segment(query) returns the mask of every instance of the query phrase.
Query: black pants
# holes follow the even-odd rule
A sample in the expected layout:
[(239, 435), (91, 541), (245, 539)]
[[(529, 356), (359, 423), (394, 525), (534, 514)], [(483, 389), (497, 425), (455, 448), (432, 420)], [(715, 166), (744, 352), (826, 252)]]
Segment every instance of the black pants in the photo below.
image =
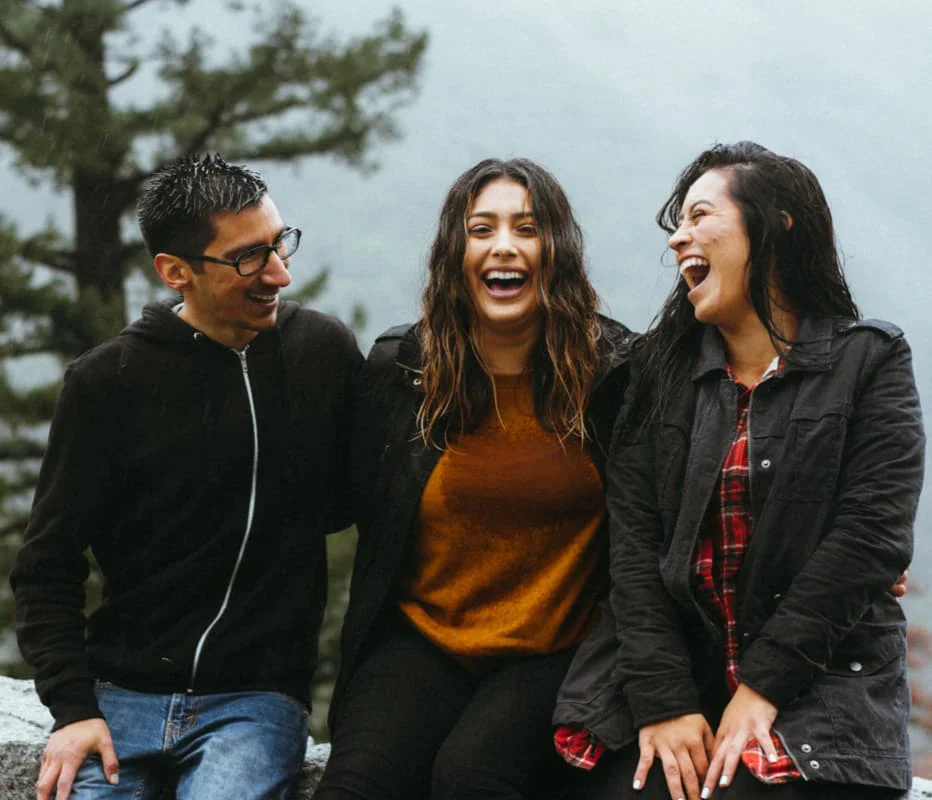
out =
[(404, 623), (396, 620), (382, 627), (349, 682), (337, 714), (332, 735), (330, 759), (314, 800), (428, 800), (495, 798), (523, 799), (577, 797), (569, 785), (579, 771), (563, 763), (553, 747), (551, 719), (556, 693), (568, 667), (573, 652), (497, 660), (493, 668), (476, 676)]
[[(712, 800), (822, 800), (898, 800), (906, 795), (896, 790), (846, 785), (808, 782), (800, 780), (782, 784), (765, 784), (757, 780), (743, 765), (740, 765), (728, 789), (717, 789), (712, 796)], [(643, 789), (637, 792), (632, 789), (633, 777), (639, 756), (637, 743), (615, 753), (606, 753), (591, 772), (587, 774), (578, 793), (579, 800), (670, 800), (661, 762), (656, 759)]]

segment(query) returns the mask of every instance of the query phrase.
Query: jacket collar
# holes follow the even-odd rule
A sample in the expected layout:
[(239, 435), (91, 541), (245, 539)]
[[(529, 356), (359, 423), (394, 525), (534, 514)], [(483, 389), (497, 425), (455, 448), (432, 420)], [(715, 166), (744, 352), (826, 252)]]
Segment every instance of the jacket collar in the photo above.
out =
[[(787, 361), (785, 372), (802, 371), (823, 371), (829, 369), (831, 364), (831, 348), (833, 336), (833, 321), (829, 318), (803, 317), (800, 321), (799, 331)], [(703, 325), (699, 357), (693, 372), (692, 380), (699, 380), (707, 374), (716, 370), (725, 371), (727, 367), (724, 340), (716, 327), (709, 325)]]

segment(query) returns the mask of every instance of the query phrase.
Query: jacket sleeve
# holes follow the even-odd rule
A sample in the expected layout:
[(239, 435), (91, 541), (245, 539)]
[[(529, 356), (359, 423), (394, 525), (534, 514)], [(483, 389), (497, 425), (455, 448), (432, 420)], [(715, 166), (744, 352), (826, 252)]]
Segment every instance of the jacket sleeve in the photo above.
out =
[(356, 508), (352, 488), (352, 450), (353, 428), (357, 421), (358, 391), (359, 374), (363, 364), (363, 358), (358, 348), (355, 337), (349, 329), (341, 326), (342, 334), (335, 348), (342, 352), (341, 366), (344, 371), (340, 420), (336, 423), (339, 429), (348, 432), (344, 439), (346, 445), (335, 453), (334, 474), (338, 476), (335, 482), (337, 490), (334, 494), (334, 509), (324, 528), (328, 533), (345, 530), (357, 520)]
[[(617, 677), (636, 728), (666, 719), (700, 711), (699, 695), (692, 676), (690, 656), (673, 600), (662, 581), (660, 559), (664, 536), (657, 495), (656, 425), (633, 435), (622, 430), (615, 438), (609, 463), (607, 479), (607, 502), (610, 519), (611, 569), (611, 605), (617, 620), (619, 655)], [(624, 411), (619, 419), (624, 420), (628, 416)]]
[(93, 678), (85, 651), (84, 585), (89, 571), (84, 551), (89, 544), (96, 509), (102, 509), (115, 500), (105, 495), (111, 482), (111, 436), (113, 401), (106, 390), (73, 365), (67, 372), (50, 431), (48, 447), (40, 471), (31, 516), (10, 577), (15, 599), (15, 623), (19, 646), (26, 661), (34, 668), (37, 692), (55, 718), (55, 729), (75, 721), (102, 716), (95, 699)]
[(375, 508), (374, 495), (376, 485), (379, 481), (382, 460), (388, 447), (386, 426), (391, 418), (390, 399), (392, 395), (391, 383), (396, 369), (394, 365), (397, 352), (397, 342), (377, 340), (356, 376), (351, 466), (353, 490), (357, 512), (357, 532), (362, 540), (369, 532), (368, 515), (382, 513), (381, 509)]
[(923, 475), (924, 435), (908, 345), (901, 335), (874, 349), (873, 360), (865, 359), (863, 384), (849, 419), (834, 510), (823, 539), (794, 579), (783, 600), (744, 655), (739, 668), (740, 680), (781, 708), (810, 686), (829, 663), (836, 646), (909, 564), (912, 552), (913, 527)]

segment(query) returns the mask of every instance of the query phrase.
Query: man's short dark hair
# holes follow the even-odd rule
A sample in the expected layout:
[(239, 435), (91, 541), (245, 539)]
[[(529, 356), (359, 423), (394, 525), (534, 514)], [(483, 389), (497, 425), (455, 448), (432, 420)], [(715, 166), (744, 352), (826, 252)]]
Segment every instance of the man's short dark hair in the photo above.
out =
[(237, 212), (259, 203), (267, 192), (267, 185), (259, 174), (243, 166), (228, 164), (217, 154), (200, 157), (193, 156), (177, 160), (158, 169), (146, 182), (137, 205), (137, 220), (150, 256), (159, 253), (202, 253), (215, 236), (214, 216), (224, 212)]

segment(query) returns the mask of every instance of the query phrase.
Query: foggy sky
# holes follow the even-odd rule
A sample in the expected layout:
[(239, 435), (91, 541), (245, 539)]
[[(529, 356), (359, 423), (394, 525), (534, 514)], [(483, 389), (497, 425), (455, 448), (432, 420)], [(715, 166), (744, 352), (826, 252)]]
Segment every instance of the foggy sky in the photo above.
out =
[[(669, 0), (577, 0), (563, 4), (513, 0), (479, 3), (404, 0), (407, 23), (431, 33), (418, 99), (398, 116), (403, 138), (373, 151), (382, 168), (367, 178), (332, 161), (310, 161), (299, 167), (263, 167), (286, 223), (301, 226), (306, 234), (292, 270), (299, 282), (324, 263), (332, 267), (330, 288), (319, 307), (345, 316), (356, 301), (368, 307), (369, 323), (360, 340), (365, 348), (384, 327), (415, 319), (425, 256), (445, 191), (458, 174), (484, 156), (528, 156), (547, 166), (565, 186), (585, 231), (592, 276), (609, 312), (639, 330), (647, 325), (672, 283), (672, 270), (659, 265), (666, 238), (652, 220), (682, 166), (715, 141), (750, 139), (806, 162), (819, 176), (833, 209), (850, 283), (864, 315), (890, 319), (904, 328), (912, 345), (922, 398), (932, 407), (932, 269), (925, 261), (932, 207), (932, 5), (923, 0), (888, 3), (816, 0), (707, 0), (701, 4)], [(176, 32), (192, 21), (209, 27), (219, 44), (232, 49), (249, 39), (241, 17), (230, 14), (219, 0), (197, 0), (184, 10), (166, 2), (136, 14), (140, 27), (156, 32), (170, 21)], [(67, 199), (26, 187), (0, 153), (0, 211), (18, 221), (24, 232), (50, 215), (67, 224)], [(363, 33), (389, 6), (376, 0), (319, 0), (306, 6), (336, 34)], [(927, 493), (916, 537), (922, 564), (932, 564), (932, 510)], [(156, 90), (151, 74), (124, 88), (126, 101)]]

